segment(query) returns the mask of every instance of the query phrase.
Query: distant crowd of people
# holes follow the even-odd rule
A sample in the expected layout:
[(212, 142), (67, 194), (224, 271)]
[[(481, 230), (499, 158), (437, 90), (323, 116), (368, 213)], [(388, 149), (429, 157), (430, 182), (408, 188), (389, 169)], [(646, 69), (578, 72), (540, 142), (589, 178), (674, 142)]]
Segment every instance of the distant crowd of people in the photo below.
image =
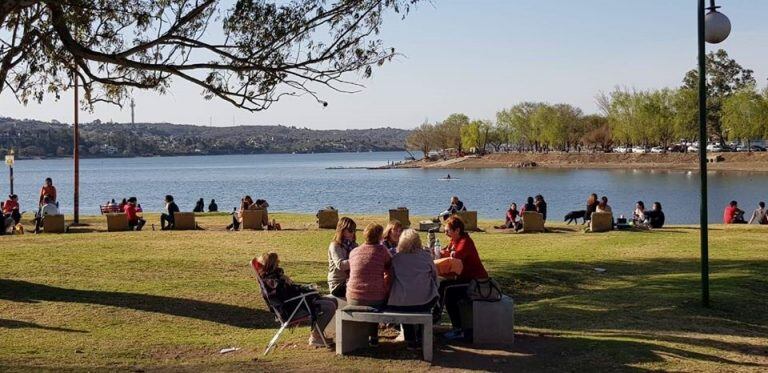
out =
[(260, 210), (262, 211), (260, 224), (268, 230), (281, 230), (281, 225), (273, 219), (270, 221), (267, 210), (270, 204), (264, 199), (258, 199), (254, 201), (250, 195), (246, 195), (241, 200), (239, 210), (235, 207), (232, 214), (232, 223), (226, 227), (227, 230), (238, 231), (243, 222), (244, 211), (251, 210)]

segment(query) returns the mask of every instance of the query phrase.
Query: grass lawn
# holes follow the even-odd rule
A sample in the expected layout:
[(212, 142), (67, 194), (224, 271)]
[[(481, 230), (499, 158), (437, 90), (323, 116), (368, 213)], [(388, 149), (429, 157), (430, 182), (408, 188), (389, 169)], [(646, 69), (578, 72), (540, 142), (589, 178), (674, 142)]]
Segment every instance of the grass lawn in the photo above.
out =
[[(332, 351), (307, 347), (308, 328), (285, 333), (274, 352), (265, 357), (260, 354), (278, 327), (260, 297), (247, 261), (266, 250), (278, 251), (284, 270), (298, 282), (317, 284), (326, 290), (327, 246), (333, 232), (317, 230), (312, 215), (272, 214), (287, 229), (277, 232), (225, 232), (228, 215), (206, 215), (197, 220), (206, 230), (187, 232), (152, 231), (149, 223), (144, 232), (83, 232), (89, 230), (105, 230), (103, 217), (87, 217), (80, 233), (0, 237), (0, 371), (31, 370), (179, 370), (232, 371), (245, 369), (262, 371), (403, 370), (582, 371), (635, 370), (696, 371), (768, 371), (768, 227), (712, 227), (710, 240), (712, 308), (700, 307), (698, 229), (674, 226), (660, 231), (586, 234), (572, 227), (557, 226), (554, 233), (540, 234), (472, 233), (486, 267), (516, 301), (516, 344), (483, 348), (436, 338), (434, 364), (419, 361), (420, 352), (407, 351), (403, 344), (385, 340), (377, 350), (364, 350), (354, 356), (336, 357)], [(355, 216), (359, 227), (385, 217)], [(240, 346), (237, 352), (219, 355), (219, 349)], [(488, 227), (495, 222), (483, 221), (480, 226)], [(157, 225), (156, 215), (148, 218)]]

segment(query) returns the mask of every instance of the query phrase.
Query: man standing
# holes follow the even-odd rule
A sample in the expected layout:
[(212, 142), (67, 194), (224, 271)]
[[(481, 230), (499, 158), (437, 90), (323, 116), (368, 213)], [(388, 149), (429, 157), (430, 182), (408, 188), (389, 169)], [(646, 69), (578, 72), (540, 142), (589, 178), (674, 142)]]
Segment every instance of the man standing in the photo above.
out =
[(175, 225), (174, 213), (180, 211), (177, 205), (175, 204), (173, 196), (167, 194), (165, 197), (166, 208), (165, 206), (165, 212), (161, 214), (161, 230), (174, 229)]

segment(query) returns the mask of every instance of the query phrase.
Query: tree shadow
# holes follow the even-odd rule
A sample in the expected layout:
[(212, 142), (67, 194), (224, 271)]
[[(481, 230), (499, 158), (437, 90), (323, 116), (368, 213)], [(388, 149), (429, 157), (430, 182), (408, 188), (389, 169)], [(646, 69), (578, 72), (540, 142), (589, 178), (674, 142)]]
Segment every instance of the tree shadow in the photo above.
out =
[(20, 329), (24, 328), (41, 329), (45, 330), (65, 332), (82, 333), (86, 333), (88, 331), (65, 328), (44, 326), (44, 325), (34, 323), (15, 320), (7, 319), (0, 319), (0, 328), (13, 329)]
[(0, 299), (18, 302), (36, 303), (41, 301), (62, 302), (103, 305), (191, 318), (244, 328), (270, 328), (275, 326), (273, 315), (267, 311), (239, 306), (188, 299), (154, 295), (133, 293), (89, 290), (70, 289), (16, 280), (0, 279)]

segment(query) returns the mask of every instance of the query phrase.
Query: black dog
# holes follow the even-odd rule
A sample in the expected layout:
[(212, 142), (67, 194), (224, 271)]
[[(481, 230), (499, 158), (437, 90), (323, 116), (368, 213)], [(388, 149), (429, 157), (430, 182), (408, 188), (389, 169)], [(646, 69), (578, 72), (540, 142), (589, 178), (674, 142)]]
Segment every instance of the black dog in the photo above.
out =
[(582, 223), (583, 225), (586, 221), (585, 217), (586, 213), (586, 210), (575, 210), (577, 211), (572, 211), (565, 215), (564, 221), (566, 221), (568, 225), (569, 224), (573, 222), (574, 223), (578, 223), (578, 219), (580, 218), (584, 221)]

